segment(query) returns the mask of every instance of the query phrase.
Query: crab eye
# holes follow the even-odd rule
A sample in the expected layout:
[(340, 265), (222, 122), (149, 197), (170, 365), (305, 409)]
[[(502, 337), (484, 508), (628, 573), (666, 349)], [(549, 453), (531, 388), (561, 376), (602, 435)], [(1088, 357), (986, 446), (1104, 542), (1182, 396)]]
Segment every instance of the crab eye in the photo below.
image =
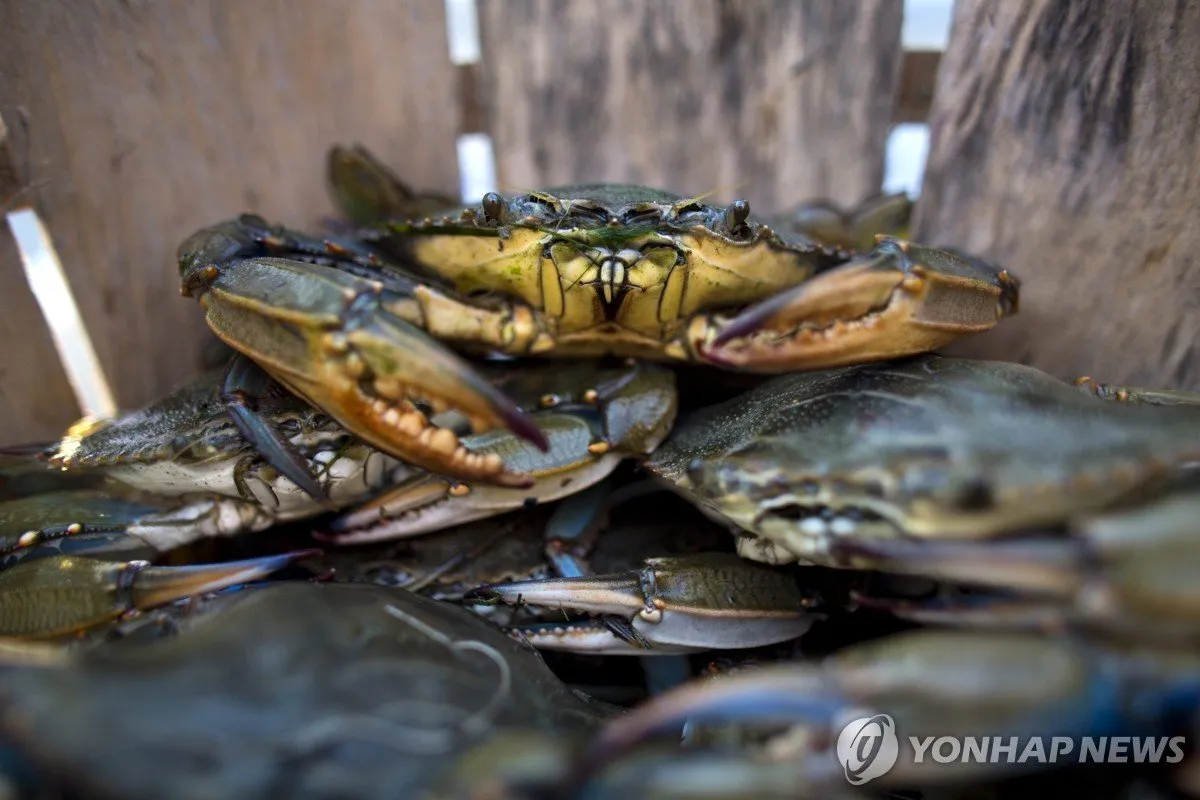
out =
[(748, 217), (750, 210), (748, 202), (739, 198), (730, 203), (727, 211), (729, 221), (734, 225), (740, 225), (745, 223)]
[(608, 211), (602, 206), (588, 202), (582, 201), (577, 201), (571, 204), (571, 212), (586, 216), (594, 217), (603, 219), (608, 217)]
[(504, 220), (506, 208), (503, 197), (495, 192), (487, 192), (482, 199), (482, 207), (486, 220), (493, 223), (502, 224)]
[(662, 218), (662, 214), (659, 208), (651, 206), (652, 207), (631, 208), (623, 214), (623, 222), (627, 225), (652, 224), (660, 222)]
[(743, 235), (746, 231), (746, 224), (750, 211), (749, 202), (739, 199), (730, 203), (725, 213), (725, 223), (731, 235)]

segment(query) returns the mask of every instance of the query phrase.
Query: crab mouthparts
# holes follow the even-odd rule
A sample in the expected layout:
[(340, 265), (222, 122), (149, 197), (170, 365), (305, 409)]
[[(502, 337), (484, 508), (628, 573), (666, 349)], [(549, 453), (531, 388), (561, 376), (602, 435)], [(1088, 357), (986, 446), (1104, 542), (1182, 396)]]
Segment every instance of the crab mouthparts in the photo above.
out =
[(607, 258), (599, 265), (599, 280), (605, 302), (612, 303), (614, 297), (624, 285), (627, 275), (627, 268), (624, 262), (616, 258)]

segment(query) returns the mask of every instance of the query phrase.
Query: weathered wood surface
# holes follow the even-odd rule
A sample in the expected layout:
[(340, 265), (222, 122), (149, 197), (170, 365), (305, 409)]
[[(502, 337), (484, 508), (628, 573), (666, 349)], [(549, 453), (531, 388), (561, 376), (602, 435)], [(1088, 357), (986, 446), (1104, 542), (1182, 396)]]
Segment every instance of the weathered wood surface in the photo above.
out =
[[(324, 0), (258, 0), (248, 3), (201, 0), (189, 3), (14, 0), (0, 4), (0, 114), (10, 121), (17, 172), (52, 235), (118, 403), (127, 407), (147, 401), (195, 374), (208, 338), (197, 303), (180, 297), (173, 253), (180, 240), (195, 229), (251, 209), (282, 223), (309, 226), (331, 209), (323, 186), (324, 150), (337, 141), (361, 141), (418, 185), (454, 193), (457, 186), (455, 72), (448, 59), (443, 0), (328, 2)], [(39, 360), (49, 375), (59, 368), (23, 339), (20, 347), (0, 349), (0, 371), (5, 380), (36, 383), (31, 374)], [(25, 431), (29, 416), (0, 431), (4, 439)], [(10, 314), (8, 261), (4, 260), (4, 316)], [(4, 397), (18, 398), (22, 388), (5, 386)], [(9, 333), (18, 320), (4, 318), (0, 330)], [(33, 402), (25, 414), (39, 414)]]
[[(79, 407), (60, 363), (51, 337), (24, 274), (17, 249), (7, 224), (0, 220), (0, 340), (5, 344), (0, 350), (0, 444), (50, 440), (80, 415)], [(24, 188), (16, 173), (12, 144), (4, 118), (0, 115), (0, 211), (14, 210), (21, 206)]]
[(866, 0), (847, 4), (838, 0), (647, 3), (631, 0), (563, 3), (552, 0), (480, 0), (480, 19), (491, 120), (501, 186), (509, 189), (605, 180), (661, 185), (689, 195), (717, 190), (716, 199), (744, 197), (760, 210), (780, 210), (820, 195), (849, 205), (879, 190), (883, 176), (885, 147), (897, 86), (903, 6), (902, 0)]
[(15, 245), (7, 225), (0, 222), (0, 341), (3, 345), (0, 349), (0, 445), (52, 440), (81, 414), (40, 311), (26, 281)]
[(931, 116), (931, 153), (914, 231), (920, 239), (962, 246), (1010, 267), (1023, 281), (1021, 313), (958, 351), (1030, 363), (1065, 378), (1088, 374), (1100, 381), (1200, 389), (1200, 227), (1195, 224), (1200, 192), (1200, 4), (1192, 2), (1057, 0), (959, 0)]
[(936, 86), (936, 82), (941, 56), (941, 51), (905, 51), (902, 57), (896, 103), (892, 118), (894, 123), (923, 123), (927, 122)]

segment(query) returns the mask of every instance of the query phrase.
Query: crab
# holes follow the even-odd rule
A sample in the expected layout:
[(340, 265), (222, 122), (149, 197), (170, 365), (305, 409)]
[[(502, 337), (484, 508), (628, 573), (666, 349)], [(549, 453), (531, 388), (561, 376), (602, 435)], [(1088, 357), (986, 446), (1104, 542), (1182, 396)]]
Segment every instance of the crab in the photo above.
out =
[(463, 445), (473, 462), (500, 464), (503, 470), (522, 477), (522, 487), (478, 485), (448, 479), (382, 453), (353, 435), (330, 417), (285, 391), (268, 391), (259, 399), (257, 413), (303, 461), (303, 473), (314, 475), (320, 487), (320, 501), (272, 465), (245, 435), (223, 397), (225, 378), (208, 374), (157, 402), (109, 420), (84, 420), (46, 450), (43, 457), (66, 478), (92, 477), (94, 489), (62, 488), (74, 498), (67, 506), (39, 503), (37, 493), (15, 500), (3, 527), (14, 536), (30, 539), (59, 534), (77, 522), (77, 534), (103, 526), (103, 506), (124, 502), (115, 525), (161, 553), (206, 536), (229, 536), (264, 530), (287, 521), (310, 519), (329, 512), (341, 512), (329, 525), (324, 541), (340, 545), (411, 536), (494, 515), (580, 491), (607, 477), (625, 457), (647, 455), (662, 441), (674, 421), (677, 403), (672, 373), (650, 364), (601, 367), (589, 361), (562, 367), (493, 372), (492, 381), (503, 386), (525, 407), (550, 449), (543, 453), (505, 430), (467, 436), (465, 421), (450, 412), (437, 417), (448, 430), (464, 430)]
[[(238, 591), (207, 604), (201, 613), (190, 615), (175, 634), (149, 640), (108, 639), (50, 666), (1, 666), (0, 739), (6, 746), (5, 777), (30, 785), (30, 796), (157, 798), (284, 795), (298, 798), (419, 796), (480, 745), (512, 736), (586, 737), (617, 710), (573, 692), (553, 675), (535, 652), (500, 633), (470, 612), (395, 588), (286, 582)], [(492, 773), (475, 775), (485, 785)]]
[[(1186, 738), (1178, 734), (1200, 715), (1200, 663), (1194, 651), (1116, 648), (1088, 639), (1013, 632), (917, 630), (846, 648), (826, 658), (771, 665), (694, 681), (657, 697), (609, 724), (576, 761), (572, 784), (585, 786), (615, 762), (667, 735), (676, 741), (684, 724), (695, 732), (716, 725), (777, 732), (765, 746), (748, 751), (696, 748), (696, 755), (732, 763), (730, 778), (751, 787), (761, 783), (787, 781), (797, 796), (822, 797), (859, 781), (853, 763), (840, 762), (834, 750), (852, 724), (860, 728), (866, 720), (884, 720), (896, 737), (896, 762), (885, 774), (865, 777), (881, 790), (976, 788), (990, 781), (1052, 770), (1077, 762), (1083, 738), (1155, 736), (1153, 744), (1170, 765), (1184, 759)], [(928, 748), (938, 737), (1019, 743), (1012, 759), (950, 761), (931, 758)], [(1044, 750), (1054, 736), (1071, 743), (1073, 757), (1047, 762)], [(1043, 756), (1018, 758), (1034, 737), (1041, 737)], [(916, 758), (922, 742), (924, 758)]]
[[(1076, 387), (1020, 365), (921, 355), (761, 378), (747, 393), (674, 422), (677, 399), (671, 371), (639, 360), (610, 368), (581, 362), (517, 366), (511, 374), (473, 363), (479, 381), (540, 433), (546, 452), (526, 435), (502, 428), (474, 432), (480, 421), (423, 393), (410, 409), (434, 430), (449, 430), (468, 457), (494, 451), (502, 469), (468, 480), (396, 458), (302, 397), (282, 391), (243, 358), (196, 388), (183, 413), (156, 411), (80, 428), (52, 451), (53, 464), (146, 494), (148, 508), (160, 503), (248, 504), (267, 526), (334, 513), (317, 531), (329, 545), (356, 545), (428, 534), (523, 507), (526, 499), (558, 503), (547, 533), (558, 545), (526, 548), (517, 565), (502, 559), (499, 573), (467, 572), (489, 583), (472, 589), (456, 574), (449, 594), (464, 599), (590, 612), (588, 618), (504, 624), (510, 637), (540, 648), (619, 655), (664, 656), (787, 642), (806, 633), (816, 616), (804, 588), (815, 574), (871, 571), (938, 580), (938, 597), (917, 602), (861, 592), (854, 599), (867, 609), (923, 624), (1015, 626), (1019, 631), (922, 631), (846, 650), (831, 661), (742, 670), (705, 685), (696, 681), (613, 721), (578, 761), (552, 747), (554, 790), (578, 784), (581, 796), (600, 796), (622, 778), (701, 774), (685, 747), (631, 763), (623, 753), (677, 723), (787, 726), (791, 739), (774, 739), (769, 754), (744, 744), (736, 753), (703, 754), (708, 766), (723, 765), (732, 795), (770, 786), (831, 797), (845, 779), (827, 748), (838, 724), (862, 707), (893, 715), (918, 732), (944, 724), (967, 735), (1042, 733), (1050, 707), (1071, 735), (1165, 730), (1200, 709), (1200, 664), (1171, 640), (1195, 641), (1197, 619), (1188, 574), (1194, 570), (1194, 466), (1200, 459), (1200, 408), (1188, 393), (1111, 387), (1084, 380)], [(588, 505), (621, 459), (639, 459), (653, 479), (738, 535), (725, 553), (643, 555), (597, 572), (573, 550)], [(119, 533), (59, 517), (30, 536), (15, 532), (13, 558), (49, 574), (60, 549), (90, 537), (120, 543)], [(523, 730), (479, 744), (471, 763), (493, 776), (523, 768), (541, 737)], [(937, 774), (899, 769), (887, 785), (943, 780)], [(309, 492), (275, 461), (301, 465), (321, 491)], [(1007, 773), (985, 770), (948, 776), (967, 783)], [(87, 460), (116, 442), (119, 458)], [(440, 776), (461, 790), (451, 759)], [(365, 266), (327, 248), (323, 259)], [(1060, 641), (1044, 637), (1046, 627), (1069, 631)], [(1031, 663), (1052, 677), (1029, 681)], [(345, 483), (355, 471), (380, 477)], [(92, 564), (91, 574), (125, 574)], [(670, 796), (670, 781), (652, 786)]]
[[(873, 361), (928, 351), (967, 334), (986, 330), (1017, 309), (1019, 282), (1008, 272), (960, 255), (883, 236), (866, 254), (816, 241), (790, 228), (773, 228), (753, 215), (743, 199), (721, 207), (642, 186), (594, 185), (509, 194), (489, 192), (476, 204), (431, 215), (381, 220), (349, 233), (319, 237), (293, 232), (249, 214), (197, 232), (179, 247), (183, 294), (197, 297), (215, 334), (371, 446), (419, 467), (458, 479), (513, 487), (528, 481), (496, 463), (473, 459), (458, 434), (431, 421), (428, 413), (457, 408), (476, 433), (502, 427), (544, 449), (549, 445), (526, 411), (486, 380), (464, 355), (524, 357), (623, 356), (769, 374)], [(421, 206), (407, 187), (387, 191), (397, 181), (364, 151), (334, 148), (329, 179), (346, 215), (358, 221)], [(281, 471), (295, 466), (266, 425), (242, 427)], [(235, 379), (227, 393), (250, 413), (254, 409)]]
[(1010, 363), (923, 355), (900, 361), (794, 374), (774, 378), (726, 403), (702, 409), (686, 420), (646, 463), (646, 468), (664, 485), (739, 532), (739, 552), (753, 560), (873, 569), (879, 562), (871, 550), (894, 541), (914, 546), (944, 541), (983, 541), (1061, 526), (1089, 513), (1135, 507), (1153, 499), (1200, 459), (1200, 396), (1102, 387), (1085, 380), (1074, 387), (1036, 369)]
[(313, 554), (310, 550), (227, 563), (183, 566), (154, 566), (143, 560), (119, 561), (89, 557), (55, 555), (26, 561), (0, 572), (0, 637), (11, 639), (50, 639), (73, 636), (82, 631), (185, 598), (211, 593), (263, 578)]
[[(39, 457), (8, 455), (6, 500), (0, 497), (0, 539), (3, 543), (0, 601), (0, 633), (61, 633), (52, 616), (79, 632), (109, 619), (91, 611), (109, 602), (114, 616), (160, 603), (167, 593), (142, 591), (161, 582), (189, 595), (206, 592), (226, 573), (159, 571), (147, 563), (205, 538), (235, 536), (334, 513), (320, 541), (334, 545), (414, 535), (552, 501), (600, 482), (629, 455), (644, 455), (660, 442), (674, 420), (676, 400), (672, 373), (649, 364), (605, 367), (583, 362), (553, 370), (495, 371), (492, 378), (527, 406), (551, 448), (545, 454), (504, 430), (462, 437), (473, 458), (500, 461), (532, 479), (528, 488), (477, 486), (449, 480), (389, 457), (359, 440), (326, 415), (283, 390), (267, 386), (255, 412), (300, 455), (321, 485), (321, 501), (269, 465), (242, 432), (237, 411), (224, 401), (227, 375), (208, 375), (146, 407), (106, 420), (83, 420)], [(282, 564), (268, 559), (259, 563), (269, 572)], [(447, 427), (464, 425), (448, 414), (442, 417)], [(40, 561), (49, 557), (62, 567), (54, 570)]]

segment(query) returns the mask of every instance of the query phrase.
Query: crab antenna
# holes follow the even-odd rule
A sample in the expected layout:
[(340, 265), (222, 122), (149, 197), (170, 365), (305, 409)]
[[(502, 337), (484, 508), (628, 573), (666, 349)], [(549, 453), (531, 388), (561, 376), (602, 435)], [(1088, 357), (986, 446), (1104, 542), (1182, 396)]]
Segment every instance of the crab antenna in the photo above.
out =
[(694, 196), (682, 199), (675, 204), (676, 207), (681, 207), (691, 203), (703, 201), (713, 196), (726, 191), (733, 192), (744, 188), (750, 185), (751, 181), (744, 181), (737, 184), (733, 184), (721, 187), (717, 187)]

